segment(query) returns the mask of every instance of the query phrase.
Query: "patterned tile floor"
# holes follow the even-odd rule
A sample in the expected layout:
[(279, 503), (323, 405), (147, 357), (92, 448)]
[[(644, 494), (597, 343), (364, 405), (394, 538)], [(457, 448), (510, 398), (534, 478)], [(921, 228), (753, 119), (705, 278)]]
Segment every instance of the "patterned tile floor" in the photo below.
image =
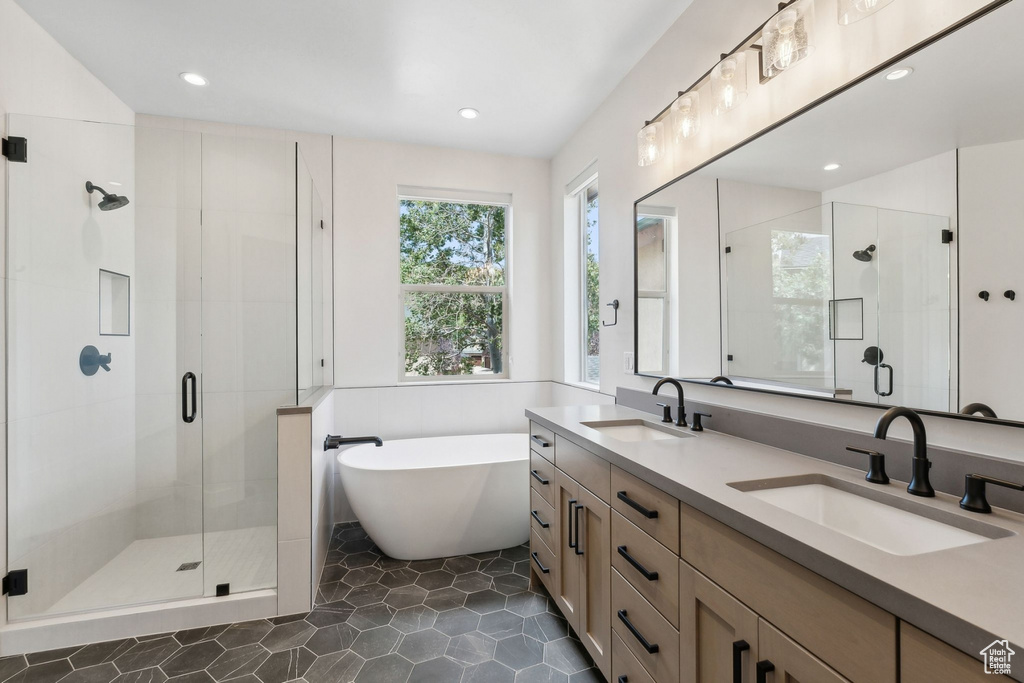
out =
[(311, 683), (579, 683), (604, 680), (547, 595), (529, 588), (529, 555), (527, 545), (469, 556), (409, 562), (386, 558), (357, 523), (336, 526), (314, 609), (311, 613), (137, 638), (0, 659), (0, 683), (214, 683), (283, 683), (290, 680)]

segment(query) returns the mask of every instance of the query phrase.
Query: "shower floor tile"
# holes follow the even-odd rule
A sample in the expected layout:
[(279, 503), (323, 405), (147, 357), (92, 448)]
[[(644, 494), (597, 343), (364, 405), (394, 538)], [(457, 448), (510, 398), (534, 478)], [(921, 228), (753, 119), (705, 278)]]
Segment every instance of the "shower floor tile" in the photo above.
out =
[[(204, 554), (203, 535), (197, 534), (137, 540), (53, 605), (46, 614), (66, 614), (116, 606), (140, 604), (214, 594), (216, 584), (231, 581), (234, 590), (251, 590), (274, 587), (276, 583), (277, 536), (275, 527), (269, 526), (210, 533), (206, 535), (206, 546)], [(199, 566), (195, 570), (177, 571), (182, 564), (199, 561)]]
[[(50, 657), (41, 654), (0, 658), (0, 683), (13, 680), (82, 681), (111, 683), (115, 680), (180, 681), (275, 683), (361, 683), (372, 681), (387, 683), (505, 683), (543, 681), (569, 683), (600, 682), (604, 680), (546, 593), (529, 589), (529, 551), (527, 545), (475, 555), (414, 562), (399, 561), (384, 556), (358, 524), (336, 526), (313, 612), (55, 651)], [(197, 547), (189, 545), (150, 548), (143, 546), (130, 553), (103, 577), (98, 576), (121, 559), (121, 555), (94, 576), (93, 590), (116, 590), (112, 577), (126, 578), (133, 567), (152, 566), (137, 555), (143, 551), (160, 555), (159, 572), (188, 575), (174, 570), (187, 559), (170, 551)], [(225, 552), (251, 541), (232, 537), (222, 542)], [(231, 554), (240, 565), (247, 561)], [(209, 562), (218, 556), (208, 551)]]

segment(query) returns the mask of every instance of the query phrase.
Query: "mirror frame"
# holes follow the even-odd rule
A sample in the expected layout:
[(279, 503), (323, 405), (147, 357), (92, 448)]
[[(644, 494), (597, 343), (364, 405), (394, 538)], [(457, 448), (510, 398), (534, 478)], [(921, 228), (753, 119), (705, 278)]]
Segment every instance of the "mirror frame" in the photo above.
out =
[[(858, 77), (814, 100), (806, 105), (665, 183), (635, 201), (633, 207), (633, 319), (633, 350), (635, 359), (639, 348), (638, 273), (638, 250), (636, 232), (639, 205), (654, 195), (674, 184), (698, 172), (746, 145), (791, 122), (824, 103), (881, 74), (901, 62), (1007, 4), (1013, 0), (995, 0), (988, 5), (965, 17), (931, 37), (914, 45)], [(675, 378), (684, 383), (780, 396), (796, 399), (810, 400), (882, 410), (888, 410), (892, 405), (792, 393), (771, 389), (721, 384), (699, 379)], [(913, 409), (920, 415), (1020, 428), (1024, 428), (1024, 420), (1013, 420), (922, 409)], [(633, 375), (661, 380), (662, 375), (644, 373), (634, 368)], [(719, 306), (722, 292), (721, 270), (719, 266)], [(721, 234), (719, 234), (719, 245), (721, 248)]]

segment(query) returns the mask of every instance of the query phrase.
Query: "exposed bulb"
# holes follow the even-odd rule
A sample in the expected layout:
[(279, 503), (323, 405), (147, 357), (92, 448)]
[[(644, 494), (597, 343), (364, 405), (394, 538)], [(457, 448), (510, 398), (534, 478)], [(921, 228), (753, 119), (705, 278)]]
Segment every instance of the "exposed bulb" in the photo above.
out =
[(791, 11), (786, 11), (780, 16), (778, 22), (778, 29), (779, 33), (776, 64), (777, 68), (784, 70), (793, 64), (796, 50), (794, 32), (796, 20), (796, 13)]
[(672, 127), (674, 134), (674, 139), (677, 143), (694, 136), (699, 132), (700, 123), (699, 96), (697, 90), (680, 96), (671, 106)]
[(648, 166), (653, 164), (660, 160), (663, 151), (662, 138), (662, 122), (655, 122), (647, 125), (637, 134), (638, 152), (638, 166)]
[(744, 52), (739, 52), (722, 60), (713, 70), (711, 80), (711, 88), (714, 104), (714, 111), (716, 115), (735, 108), (744, 100), (747, 92), (746, 73), (746, 56)]

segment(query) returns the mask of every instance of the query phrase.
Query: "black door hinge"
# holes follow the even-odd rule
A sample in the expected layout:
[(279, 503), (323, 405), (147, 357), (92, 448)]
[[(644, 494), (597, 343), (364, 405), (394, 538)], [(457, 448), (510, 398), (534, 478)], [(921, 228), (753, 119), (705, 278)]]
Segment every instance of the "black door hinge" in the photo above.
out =
[(2, 154), (11, 162), (27, 163), (27, 139), (23, 137), (10, 136), (12, 137), (2, 139)]
[(725, 249), (725, 253), (727, 254), (731, 253), (732, 249), (732, 247), (731, 246), (727, 246)]
[(945, 229), (942, 232), (942, 244), (949, 244), (953, 242), (954, 236), (953, 230)]
[(222, 584), (216, 584), (216, 597), (222, 597), (230, 595), (230, 583), (224, 583)]
[(28, 590), (28, 569), (12, 570), (2, 579), (2, 593), (9, 596), (18, 596), (27, 594)]

